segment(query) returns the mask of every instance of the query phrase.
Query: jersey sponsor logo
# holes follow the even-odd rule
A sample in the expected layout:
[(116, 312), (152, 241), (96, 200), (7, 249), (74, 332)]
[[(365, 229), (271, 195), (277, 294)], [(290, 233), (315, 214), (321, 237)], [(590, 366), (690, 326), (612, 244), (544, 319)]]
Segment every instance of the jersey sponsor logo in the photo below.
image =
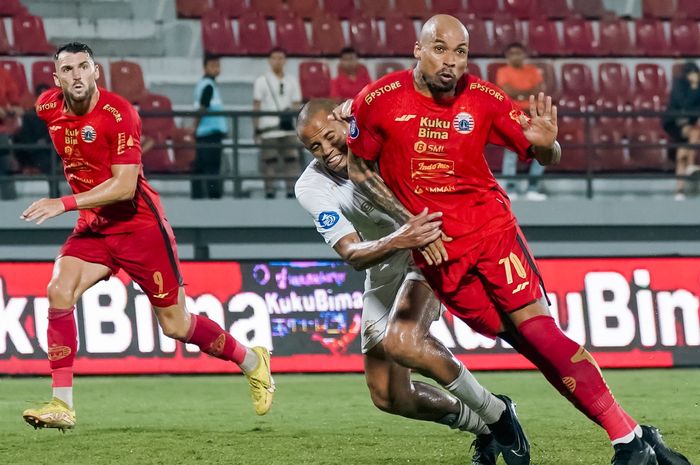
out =
[(424, 158), (411, 158), (411, 179), (434, 179), (445, 178), (453, 176), (455, 166), (453, 160), (448, 160)]
[(449, 139), (449, 134), (447, 130), (451, 127), (449, 121), (437, 118), (421, 117), (418, 133), (418, 137), (423, 138), (445, 140)]
[(61, 129), (63, 127), (59, 125), (53, 125), (49, 127), (49, 131), (51, 132), (55, 132)]
[(395, 90), (401, 87), (401, 82), (397, 80), (389, 84), (380, 87), (368, 93), (367, 94), (364, 99), (367, 105), (371, 105), (374, 100), (378, 97), (387, 93)]
[(445, 146), (437, 144), (427, 143), (419, 139), (414, 145), (414, 151), (420, 154), (425, 153), (435, 155), (440, 155), (444, 154), (445, 150)]
[(340, 216), (337, 212), (331, 211), (325, 211), (320, 213), (318, 218), (318, 222), (321, 228), (327, 230), (332, 228), (340, 220)]
[(461, 134), (469, 134), (474, 130), (475, 124), (474, 118), (471, 114), (464, 112), (459, 112), (453, 120), (453, 126), (456, 131)]
[(54, 346), (49, 348), (48, 353), (48, 357), (50, 361), (57, 361), (65, 358), (71, 354), (71, 348), (67, 346)]
[(447, 185), (445, 186), (427, 186), (425, 187), (426, 191), (430, 192), (431, 193), (448, 193), (455, 192), (457, 188), (453, 185)]
[(95, 141), (96, 139), (96, 132), (94, 128), (94, 127), (88, 125), (88, 126), (83, 127), (81, 130), (81, 137), (83, 141), (87, 143), (91, 143)]
[(423, 141), (417, 141), (414, 145), (414, 151), (416, 151), (418, 153), (424, 153), (427, 149), (427, 144)]
[(407, 122), (417, 117), (416, 116), (415, 114), (405, 114), (401, 116), (394, 119), (396, 120), (393, 121), (400, 122)]
[(164, 292), (166, 293), (154, 294), (153, 297), (158, 299), (162, 299), (166, 298), (169, 294), (169, 292)]
[(116, 122), (118, 123), (122, 121), (122, 117), (119, 111), (115, 108), (108, 104), (105, 104), (102, 109), (110, 113), (114, 116)]
[(124, 132), (120, 132), (118, 133), (117, 142), (117, 155), (121, 155), (125, 152), (126, 142), (126, 136)]
[(54, 101), (48, 103), (36, 105), (36, 111), (37, 113), (48, 110), (57, 108), (57, 103), (58, 102)]
[(492, 88), (477, 82), (475, 82), (469, 85), (469, 90), (478, 90), (492, 96), (500, 101), (504, 101), (504, 95), (500, 92)]
[(354, 140), (355, 139), (359, 136), (359, 128), (357, 125), (355, 118), (352, 118), (350, 122), (349, 133), (350, 138)]
[[(509, 115), (512, 120), (517, 122), (520, 123), (520, 116), (525, 114), (519, 109), (514, 109), (510, 111)], [(529, 118), (528, 121), (529, 123)]]
[(67, 145), (77, 145), (78, 143), (78, 133), (79, 133), (78, 129), (74, 129), (66, 128), (64, 136), (64, 144)]

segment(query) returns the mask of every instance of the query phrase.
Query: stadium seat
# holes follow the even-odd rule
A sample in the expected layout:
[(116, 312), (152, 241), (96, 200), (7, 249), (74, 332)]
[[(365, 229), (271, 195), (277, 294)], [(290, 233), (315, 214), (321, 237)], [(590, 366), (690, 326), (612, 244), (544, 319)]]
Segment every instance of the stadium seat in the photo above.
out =
[(350, 41), (352, 46), (360, 56), (371, 56), (384, 55), (383, 45), (380, 42), (378, 28), (375, 20), (366, 16), (356, 16), (349, 21), (350, 37)]
[(647, 111), (662, 112), (665, 107), (665, 98), (660, 95), (649, 95), (641, 94), (636, 96), (633, 100), (633, 109), (637, 111)]
[[(142, 117), (142, 129), (144, 134), (151, 135), (161, 134), (167, 137), (171, 137), (176, 127), (173, 116), (163, 116), (161, 117)], [(141, 113), (154, 112), (172, 112), (172, 104), (169, 98), (163, 95), (151, 94), (146, 94), (140, 101), (139, 106)]]
[(577, 114), (584, 113), (588, 111), (589, 103), (588, 99), (583, 95), (566, 95), (562, 94), (558, 100), (558, 109), (562, 114), (566, 113), (571, 114)]
[(385, 49), (386, 54), (396, 56), (412, 56), (414, 47), (416, 40), (416, 31), (412, 19), (402, 16), (393, 15), (387, 17), (385, 23), (386, 44)]
[(688, 19), (675, 19), (670, 22), (671, 32), (671, 44), (670, 49), (678, 56), (684, 57), (687, 56), (700, 56), (700, 25), (697, 21)]
[[(378, 62), (376, 69), (376, 75), (377, 79), (378, 79), (385, 75), (396, 71), (408, 69), (406, 66), (399, 62), (395, 62), (391, 61), (392, 62)], [(471, 65), (471, 63), (468, 64)]]
[(4, 21), (0, 18), (0, 55), (8, 55), (12, 54), (13, 50), (12, 46), (10, 44), (6, 29), (4, 23)]
[(571, 16), (572, 12), (566, 0), (537, 0), (537, 14), (552, 19), (564, 19)]
[(485, 57), (494, 55), (494, 50), (487, 32), (486, 23), (484, 20), (472, 14), (457, 14), (457, 18), (465, 25), (469, 33), (469, 57)]
[(145, 137), (152, 139), (155, 145), (149, 150), (142, 154), (142, 162), (144, 173), (170, 173), (175, 171), (176, 169), (174, 162), (170, 158), (165, 135), (157, 133), (153, 134), (149, 134), (144, 131), (141, 143), (143, 148)]
[[(247, 8), (245, 0), (213, 0), (213, 10), (217, 11), (223, 16), (230, 19), (239, 17), (247, 11)], [(255, 0), (251, 0), (252, 3), (255, 4)]]
[(585, 64), (573, 63), (565, 63), (561, 69), (561, 74), (562, 98), (566, 98), (583, 100), (588, 104), (593, 102), (595, 95), (592, 73), (589, 67)]
[(420, 19), (424, 19), (429, 14), (428, 9), (426, 5), (426, 0), (394, 0), (396, 13), (411, 18)]
[(55, 51), (56, 47), (47, 41), (42, 18), (37, 16), (25, 15), (21, 16), (17, 16), (12, 19), (12, 25), (15, 51), (22, 55), (52, 55)]
[(240, 47), (249, 55), (255, 55), (259, 56), (268, 54), (272, 48), (272, 41), (266, 20), (263, 16), (255, 13), (247, 13), (239, 18), (239, 29)]
[(328, 14), (312, 19), (312, 49), (322, 55), (338, 55), (341, 49), (346, 45), (341, 24), (337, 16)]
[[(602, 95), (597, 98), (595, 104), (595, 108), (597, 112), (622, 112), (626, 110), (626, 98), (619, 96), (608, 96)], [(625, 116), (602, 115), (596, 118), (597, 123), (596, 126), (601, 126), (613, 128), (618, 131), (624, 134), (626, 131), (626, 126), (627, 122)]]
[(324, 10), (337, 16), (342, 19), (348, 19), (356, 15), (357, 11), (354, 4), (354, 0), (324, 0)]
[(506, 62), (502, 61), (493, 61), (487, 64), (487, 80), (492, 83), (496, 84), (496, 78), (498, 69), (506, 65)]
[(538, 16), (537, 5), (537, 0), (504, 0), (504, 12), (518, 19), (525, 20)]
[(531, 54), (535, 56), (558, 56), (562, 54), (562, 46), (556, 26), (555, 22), (545, 19), (531, 19), (528, 24), (528, 48)]
[(385, 18), (389, 15), (393, 14), (396, 11), (392, 9), (390, 0), (359, 0), (359, 9), (364, 15), (375, 18)]
[(464, 11), (463, 0), (431, 0), (431, 14), (445, 13), (444, 14), (456, 15)]
[(190, 128), (176, 128), (173, 133), (172, 137), (174, 160), (174, 168), (176, 172), (191, 172), (193, 163), (196, 156), (194, 131)]
[(592, 128), (592, 138), (596, 144), (607, 145), (607, 147), (599, 147), (593, 150), (594, 158), (594, 167), (595, 171), (608, 172), (615, 172), (628, 171), (633, 169), (623, 144), (624, 134), (619, 128), (613, 126), (595, 125)]
[(485, 19), (489, 19), (493, 18), (503, 11), (499, 9), (499, 2), (491, 0), (467, 0), (467, 4), (466, 11), (479, 17)]
[(546, 90), (546, 94), (552, 96), (555, 101), (557, 96), (559, 95), (559, 89), (556, 74), (556, 72), (552, 63), (547, 61), (532, 61), (532, 64), (538, 67), (542, 74)]
[(596, 56), (599, 52), (591, 21), (588, 21), (582, 18), (569, 18), (563, 21), (564, 40), (563, 41), (563, 49), (565, 53), (575, 56)]
[(600, 36), (599, 47), (601, 55), (616, 56), (637, 56), (637, 51), (632, 45), (632, 41), (629, 33), (628, 26), (626, 21), (618, 18), (612, 19), (604, 19), (599, 22)]
[(56, 87), (55, 86), (53, 75), (55, 68), (53, 61), (42, 60), (32, 63), (31, 69), (32, 86), (35, 90), (38, 85), (44, 84), (50, 88)]
[(473, 61), (469, 61), (468, 64), (468, 74), (472, 75), (480, 79), (481, 79), (481, 70), (479, 66), (475, 63)]
[(653, 144), (662, 144), (666, 137), (665, 133), (659, 126), (657, 118), (637, 118), (631, 122), (628, 132), (630, 163), (636, 170), (651, 171), (664, 171), (670, 168), (666, 153), (666, 147), (649, 147)]
[(138, 104), (142, 98), (147, 95), (142, 69), (138, 63), (127, 61), (115, 61), (110, 63), (110, 74), (112, 91), (120, 95), (125, 98), (133, 104)]
[(26, 14), (26, 10), (20, 1), (21, 0), (3, 0), (0, 4), (0, 17), (11, 17), (19, 15)]
[(301, 17), (292, 14), (279, 17), (275, 20), (276, 27), (276, 36), (277, 46), (281, 47), (288, 55), (297, 56), (308, 56), (312, 54), (304, 23)]
[(670, 47), (667, 37), (664, 30), (664, 25), (661, 21), (654, 19), (640, 19), (635, 22), (636, 48), (647, 56), (671, 56), (674, 54)]
[(494, 51), (501, 57), (506, 46), (514, 42), (524, 42), (520, 23), (510, 16), (504, 15), (498, 15), (493, 21), (494, 43)]
[(231, 21), (222, 15), (217, 11), (211, 11), (202, 16), (201, 20), (202, 38), (203, 49), (206, 53), (223, 56), (229, 56), (243, 53), (236, 43)]
[[(568, 147), (569, 144), (582, 144), (586, 142), (585, 133), (585, 125), (582, 118), (577, 118), (563, 117), (559, 120), (557, 141), (561, 142), (563, 155), (559, 164), (554, 166), (548, 167), (547, 171), (552, 172), (586, 172), (588, 167), (588, 160), (586, 148), (580, 147)], [(592, 167), (594, 165), (593, 160), (591, 160)]]
[(209, 10), (209, 5), (207, 0), (176, 0), (176, 6), (177, 16), (180, 18), (200, 18)]
[(331, 79), (329, 69), (326, 63), (315, 61), (306, 61), (299, 64), (299, 76), (303, 101), (306, 101), (313, 98), (328, 98), (330, 95), (330, 83)]
[(678, 17), (688, 18), (689, 19), (700, 20), (700, 3), (696, 0), (677, 0), (677, 7), (676, 9)]
[(669, 19), (676, 16), (676, 6), (675, 1), (669, 0), (642, 0), (642, 15), (646, 18)]
[(629, 74), (626, 64), (618, 62), (608, 62), (599, 64), (598, 73), (599, 91), (602, 97), (614, 97), (618, 96), (628, 101), (631, 89)]
[(289, 9), (297, 15), (305, 19), (312, 19), (322, 14), (322, 10), (318, 0), (288, 0), (287, 3)]
[[(265, 18), (269, 18), (276, 17), (281, 10), (289, 9), (288, 5), (277, 0), (250, 0), (250, 8), (249, 12), (264, 16)], [(229, 0), (222, 0), (227, 1)]]
[(573, 13), (582, 16), (587, 19), (599, 19), (607, 16), (611, 14), (611, 12), (605, 9), (603, 0), (573, 0)]
[(637, 95), (658, 96), (665, 100), (669, 92), (666, 74), (663, 68), (659, 65), (647, 63), (640, 63), (635, 66), (635, 92)]
[(30, 91), (26, 75), (25, 69), (22, 63), (11, 60), (0, 60), (0, 66), (11, 76), (17, 87), (17, 94), (15, 97), (16, 101), (13, 102), (26, 109), (33, 108), (35, 101), (34, 94)]

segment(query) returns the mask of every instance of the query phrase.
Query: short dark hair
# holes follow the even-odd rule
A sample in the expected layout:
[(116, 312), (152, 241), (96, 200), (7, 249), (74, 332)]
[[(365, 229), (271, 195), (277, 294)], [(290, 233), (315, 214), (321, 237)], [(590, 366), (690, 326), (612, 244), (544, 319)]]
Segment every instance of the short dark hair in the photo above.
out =
[(523, 43), (516, 41), (512, 42), (507, 45), (506, 46), (503, 51), (504, 54), (514, 48), (518, 48), (525, 52), (527, 51), (527, 49)]
[(334, 108), (338, 105), (336, 101), (329, 99), (318, 98), (311, 100), (302, 106), (297, 117), (297, 130), (299, 131), (313, 116), (322, 111), (327, 114), (331, 114)]
[(686, 78), (688, 74), (693, 73), (700, 73), (700, 69), (696, 63), (691, 61), (690, 61), (683, 63), (682, 70), (682, 78)]
[(206, 66), (209, 62), (214, 61), (220, 60), (220, 56), (215, 54), (206, 53), (203, 59), (203, 66)]
[(340, 52), (340, 56), (342, 56), (348, 54), (353, 54), (357, 55), (357, 51), (352, 47), (349, 46), (342, 48)]
[(59, 55), (64, 52), (71, 53), (85, 53), (92, 59), (94, 59), (94, 55), (92, 50), (87, 44), (79, 42), (71, 42), (60, 46), (54, 55), (54, 60), (58, 60)]
[(276, 46), (271, 49), (268, 54), (268, 57), (272, 56), (275, 53), (281, 53), (285, 55), (285, 58), (287, 54), (286, 52), (283, 48)]

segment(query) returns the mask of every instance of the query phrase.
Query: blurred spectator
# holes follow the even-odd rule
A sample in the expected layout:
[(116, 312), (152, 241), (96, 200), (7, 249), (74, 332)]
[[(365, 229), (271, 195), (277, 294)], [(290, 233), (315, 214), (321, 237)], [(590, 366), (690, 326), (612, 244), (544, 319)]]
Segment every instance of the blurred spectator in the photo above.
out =
[[(47, 147), (43, 149), (15, 149), (15, 155), (20, 166), (21, 171), (26, 174), (33, 174), (38, 173), (47, 174), (51, 174), (52, 159), (55, 155), (47, 126), (37, 115), (35, 109), (30, 109), (22, 117), (21, 126), (13, 137), (14, 142), (18, 144), (45, 144)], [(39, 97), (42, 93), (49, 89), (49, 85), (41, 84), (35, 88), (35, 97)]]
[[(222, 150), (221, 143), (228, 130), (227, 120), (225, 116), (202, 116), (197, 118), (195, 126), (196, 156), (193, 165), (192, 173), (197, 175), (210, 174), (220, 175), (221, 169)], [(203, 62), (204, 75), (197, 84), (194, 91), (195, 106), (203, 113), (224, 110), (223, 103), (216, 79), (220, 73), (220, 59), (216, 56), (206, 55)], [(223, 182), (220, 178), (214, 179), (205, 178), (191, 181), (191, 195), (192, 199), (211, 198), (221, 198), (223, 193)], [(203, 147), (199, 144), (214, 144), (214, 147)]]
[[(262, 116), (253, 120), (256, 142), (261, 145), (261, 156), (260, 160), (262, 173), (265, 178), (265, 198), (275, 198), (274, 175), (281, 175), (291, 178), (285, 181), (287, 193), (287, 198), (294, 198), (294, 179), (300, 172), (299, 155), (294, 127), (294, 116)], [(270, 71), (258, 77), (254, 83), (253, 104), (253, 111), (273, 111), (298, 110), (301, 103), (301, 94), (299, 82), (295, 77), (285, 73), (286, 53), (280, 49), (273, 49), (269, 56)]]
[[(666, 111), (671, 112), (687, 111), (692, 112), (700, 112), (700, 70), (694, 62), (688, 62), (683, 65), (681, 76), (673, 82), (670, 98)], [(692, 144), (700, 144), (700, 125), (698, 116), (681, 116), (666, 114), (663, 118), (663, 128), (675, 142), (680, 143), (686, 142)], [(695, 149), (686, 147), (679, 147), (676, 151), (675, 157), (676, 165), (676, 175), (681, 176), (691, 175), (700, 169), (695, 163), (696, 153)], [(678, 179), (675, 198), (679, 200), (685, 200), (685, 180)]]
[[(527, 52), (523, 44), (516, 42), (508, 45), (505, 50), (506, 65), (498, 69), (496, 77), (496, 83), (505, 93), (519, 104), (524, 111), (529, 111), (529, 96), (546, 91), (543, 77), (539, 68), (531, 64), (526, 63), (527, 57)], [(529, 200), (546, 200), (546, 195), (539, 192), (540, 179), (545, 168), (534, 160), (530, 163), (528, 185), (525, 197)], [(514, 152), (505, 148), (502, 169), (502, 174), (508, 176), (514, 176), (517, 171), (518, 158)], [(506, 189), (510, 197), (514, 199), (518, 196), (515, 180), (506, 180)]]
[[(0, 68), (0, 176), (8, 176), (17, 170), (9, 148), (10, 139), (10, 135), (14, 133), (18, 125), (19, 118), (22, 114), (22, 110), (19, 104), (19, 98), (17, 86), (10, 75), (2, 68)], [(3, 181), (0, 184), (0, 198), (5, 199), (11, 199), (16, 198), (16, 193), (13, 181)]]
[(331, 81), (331, 97), (340, 100), (353, 99), (371, 80), (367, 68), (363, 65), (359, 63), (358, 56), (355, 50), (349, 46), (341, 50), (338, 68), (338, 76)]

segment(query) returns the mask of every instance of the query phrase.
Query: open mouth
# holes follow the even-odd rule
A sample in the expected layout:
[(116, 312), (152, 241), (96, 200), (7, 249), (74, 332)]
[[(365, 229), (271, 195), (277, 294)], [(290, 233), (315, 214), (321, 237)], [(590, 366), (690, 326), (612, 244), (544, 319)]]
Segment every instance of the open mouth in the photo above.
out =
[(342, 160), (342, 159), (341, 155), (337, 154), (338, 155), (333, 155), (326, 159), (326, 165), (332, 169), (336, 169), (340, 164)]
[(444, 83), (450, 82), (454, 79), (454, 75), (452, 73), (445, 71), (438, 73), (438, 76), (442, 82), (446, 82)]

